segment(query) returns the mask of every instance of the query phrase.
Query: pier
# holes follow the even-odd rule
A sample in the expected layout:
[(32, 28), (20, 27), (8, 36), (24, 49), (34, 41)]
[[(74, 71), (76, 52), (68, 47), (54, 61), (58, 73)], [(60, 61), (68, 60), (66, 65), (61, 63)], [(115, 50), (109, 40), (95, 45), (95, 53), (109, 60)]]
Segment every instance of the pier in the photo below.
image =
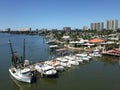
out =
[(120, 54), (113, 53), (103, 52), (102, 53), (103, 55), (107, 55), (120, 57)]

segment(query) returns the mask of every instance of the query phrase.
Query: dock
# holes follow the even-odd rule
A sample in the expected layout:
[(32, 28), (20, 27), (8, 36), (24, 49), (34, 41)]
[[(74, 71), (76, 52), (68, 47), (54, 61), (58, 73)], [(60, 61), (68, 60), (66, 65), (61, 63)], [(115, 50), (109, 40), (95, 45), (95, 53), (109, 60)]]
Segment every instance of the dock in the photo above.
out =
[(120, 57), (120, 54), (113, 53), (103, 52), (102, 53), (103, 55), (107, 55)]
[(36, 71), (35, 66), (37, 64), (44, 63), (44, 61), (36, 61), (38, 62), (31, 63), (31, 64), (27, 66), (31, 71)]

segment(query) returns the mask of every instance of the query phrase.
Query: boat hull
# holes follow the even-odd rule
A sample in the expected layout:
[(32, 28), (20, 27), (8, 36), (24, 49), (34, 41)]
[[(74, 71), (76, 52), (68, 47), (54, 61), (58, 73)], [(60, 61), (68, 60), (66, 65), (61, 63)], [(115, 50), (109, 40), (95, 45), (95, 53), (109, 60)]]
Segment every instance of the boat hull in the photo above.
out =
[[(31, 77), (23, 77), (22, 75), (18, 74), (15, 72), (13, 73), (11, 69), (9, 69), (10, 75), (16, 79), (16, 80), (27, 83), (31, 83), (32, 80)], [(19, 73), (19, 72), (18, 71), (18, 73)]]

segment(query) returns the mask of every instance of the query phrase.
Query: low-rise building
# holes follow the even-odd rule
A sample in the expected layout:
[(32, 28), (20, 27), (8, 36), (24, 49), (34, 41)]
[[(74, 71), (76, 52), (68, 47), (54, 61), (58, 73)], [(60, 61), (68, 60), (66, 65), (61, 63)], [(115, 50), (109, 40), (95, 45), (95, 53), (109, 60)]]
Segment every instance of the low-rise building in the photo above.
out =
[(10, 32), (11, 30), (11, 28), (6, 28), (5, 31)]
[(32, 31), (32, 28), (21, 28), (19, 29), (17, 30), (19, 31)]

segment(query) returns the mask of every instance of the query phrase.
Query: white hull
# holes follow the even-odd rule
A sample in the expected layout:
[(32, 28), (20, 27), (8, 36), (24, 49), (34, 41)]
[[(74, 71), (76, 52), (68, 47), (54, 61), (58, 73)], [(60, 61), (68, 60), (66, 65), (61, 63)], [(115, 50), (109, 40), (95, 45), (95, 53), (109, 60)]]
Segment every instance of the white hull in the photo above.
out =
[(48, 65), (52, 66), (58, 71), (63, 71), (64, 69), (64, 68), (62, 65), (61, 66), (59, 61), (54, 61), (50, 60), (52, 61), (45, 61), (44, 63)]
[(58, 71), (63, 71), (64, 69), (64, 67), (60, 65), (61, 66), (55, 66), (55, 69)]
[(99, 53), (101, 52), (97, 49), (92, 51), (94, 52), (90, 54), (90, 56), (101, 57), (103, 55)]
[(21, 70), (17, 70), (13, 73), (11, 69), (9, 69), (9, 71), (12, 77), (13, 77), (17, 80), (22, 82), (31, 83), (31, 77), (27, 77), (21, 74), (20, 71)]
[(79, 65), (79, 63), (76, 59), (76, 61), (73, 61), (69, 60), (69, 63), (72, 65)]
[(70, 68), (71, 66), (71, 65), (67, 59), (63, 58), (57, 58), (55, 59), (59, 62), (61, 66)]
[(67, 56), (63, 57), (66, 58), (71, 65), (79, 65), (79, 63), (74, 56)]
[(90, 56), (101, 57), (103, 55), (99, 54), (90, 54)]
[(48, 75), (53, 75), (57, 74), (57, 72), (54, 67), (47, 65), (40, 66), (39, 64), (36, 64), (35, 67), (36, 70), (43, 75), (50, 76)]
[(79, 57), (81, 60), (85, 61), (89, 61), (91, 57), (86, 54), (76, 54), (78, 58)]

